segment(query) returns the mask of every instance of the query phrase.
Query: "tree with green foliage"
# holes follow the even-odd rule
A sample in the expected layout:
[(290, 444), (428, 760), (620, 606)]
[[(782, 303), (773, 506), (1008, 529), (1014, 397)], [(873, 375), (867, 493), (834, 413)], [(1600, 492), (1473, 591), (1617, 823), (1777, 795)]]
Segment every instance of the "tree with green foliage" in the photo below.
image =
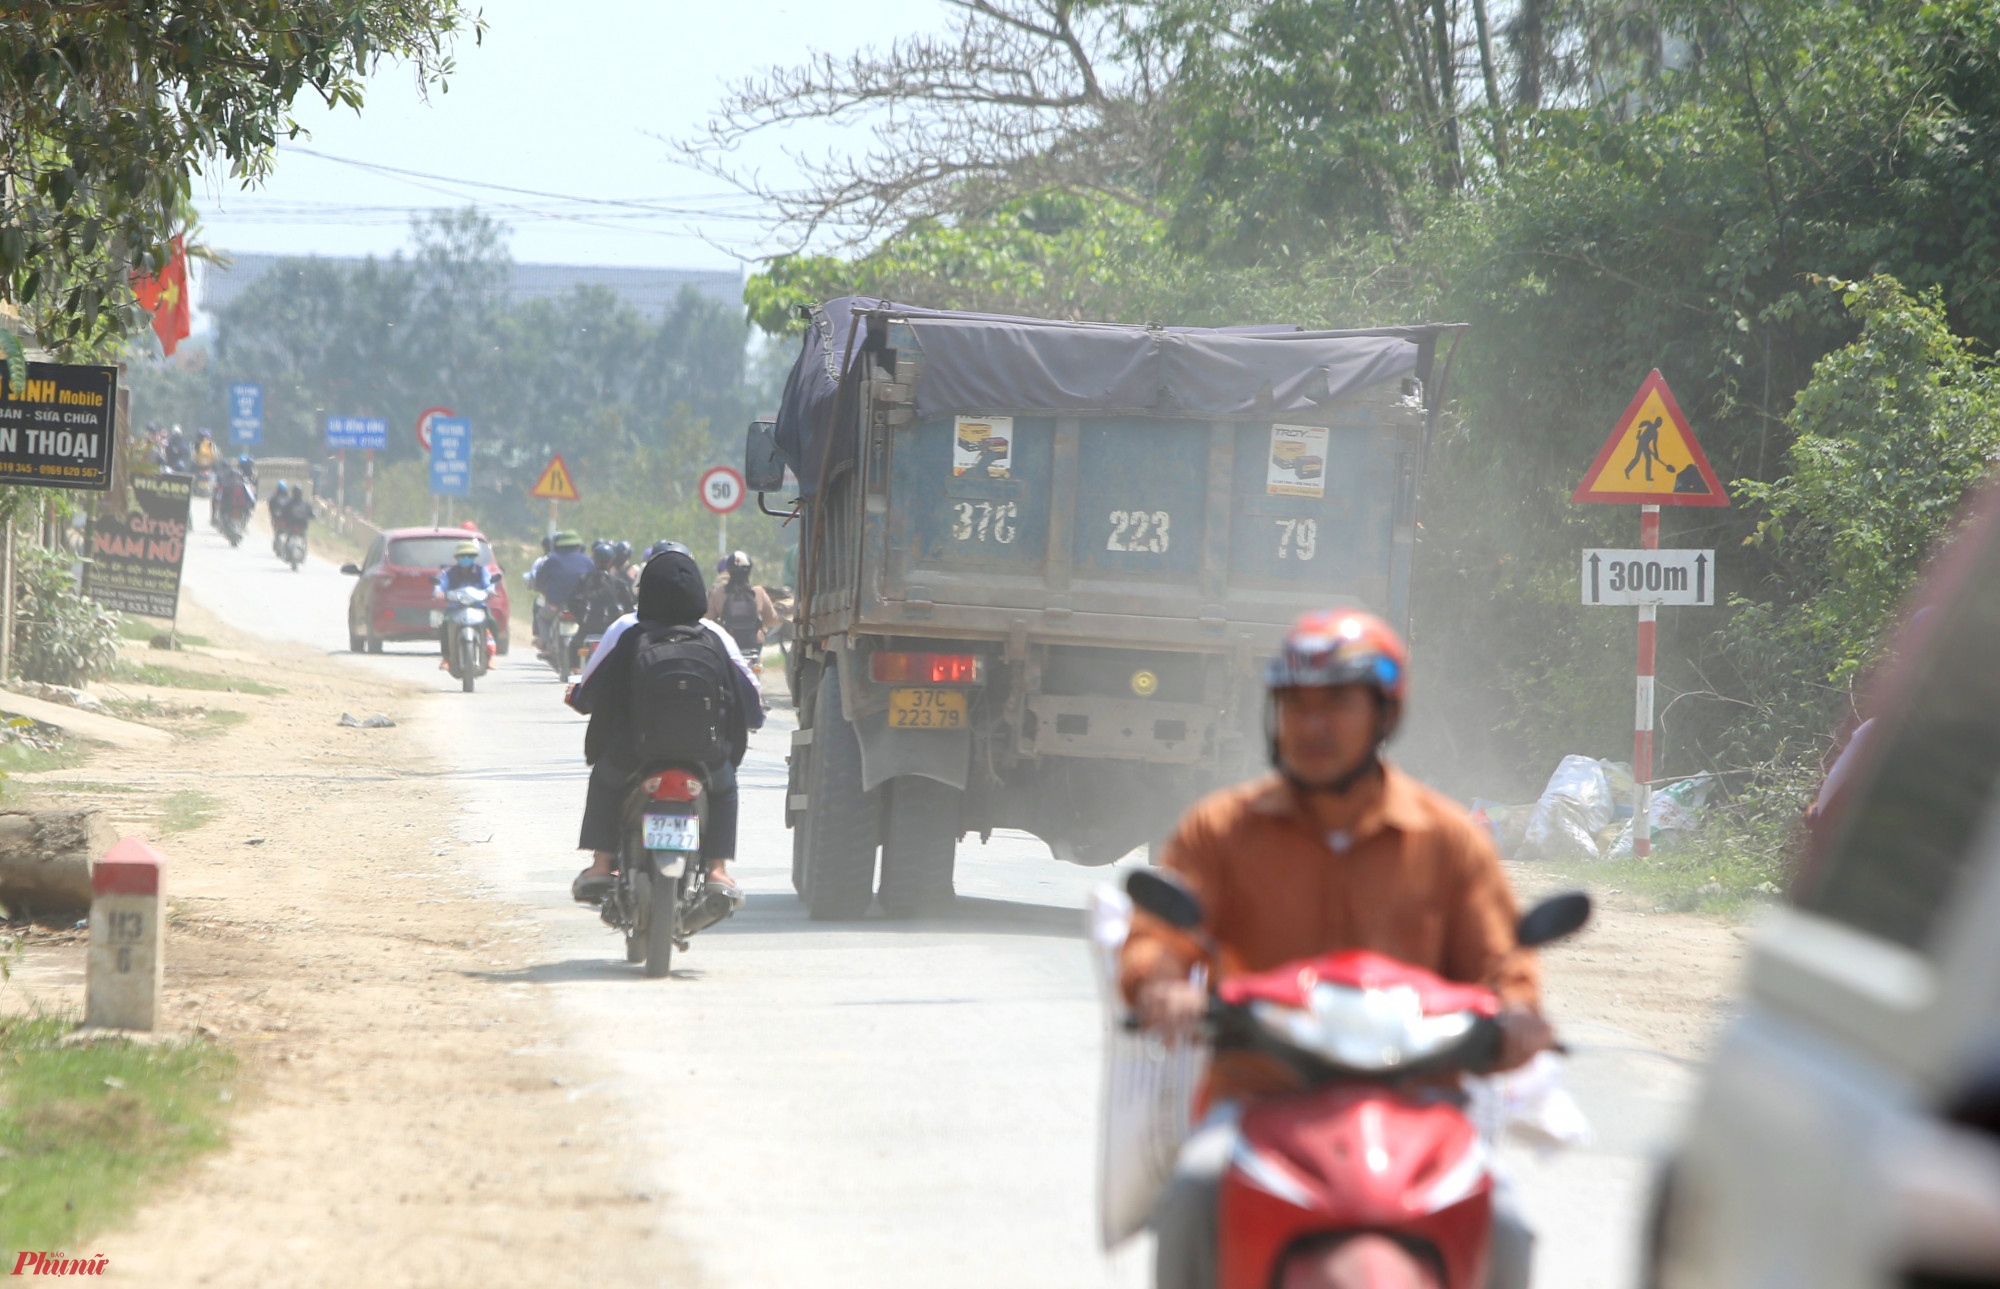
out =
[(1771, 482), (1744, 481), (1740, 496), (1759, 516), (1752, 540), (1771, 560), (1766, 579), (1737, 596), (1739, 610), (1726, 639), (1735, 652), (1757, 651), (1757, 666), (1739, 668), (1780, 693), (1785, 709), (1819, 713), (1822, 731), (1851, 715), (1854, 687), (1880, 655), (1897, 614), (1926, 562), (1951, 532), (1966, 497), (2000, 458), (2000, 368), (1949, 329), (1939, 291), (1913, 295), (1891, 278), (1877, 277), (1861, 283), (1830, 283), (1862, 328), (1859, 338), (1822, 358), (1794, 404), (1787, 474)]
[(360, 108), (365, 78), (386, 60), (408, 60), (421, 84), (434, 83), (450, 72), (449, 40), (471, 17), (458, 0), (152, 0), (18, 0), (0, 6), (0, 301), (27, 307), (27, 319), (44, 343), (88, 350), (138, 325), (127, 274), (164, 266), (171, 238), (186, 225), (192, 175), (219, 164), (237, 179), (265, 174), (278, 139), (297, 133), (290, 109), (308, 91), (328, 105)]

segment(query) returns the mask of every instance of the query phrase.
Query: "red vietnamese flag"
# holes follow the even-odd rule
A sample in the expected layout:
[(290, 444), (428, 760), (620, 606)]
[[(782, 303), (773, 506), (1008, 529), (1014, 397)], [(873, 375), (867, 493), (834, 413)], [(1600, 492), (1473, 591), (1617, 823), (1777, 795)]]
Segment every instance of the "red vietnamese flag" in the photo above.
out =
[(178, 236), (173, 239), (170, 260), (158, 276), (132, 273), (131, 284), (140, 305), (152, 314), (152, 325), (167, 357), (173, 355), (179, 342), (190, 334), (191, 325), (186, 262), (183, 239)]

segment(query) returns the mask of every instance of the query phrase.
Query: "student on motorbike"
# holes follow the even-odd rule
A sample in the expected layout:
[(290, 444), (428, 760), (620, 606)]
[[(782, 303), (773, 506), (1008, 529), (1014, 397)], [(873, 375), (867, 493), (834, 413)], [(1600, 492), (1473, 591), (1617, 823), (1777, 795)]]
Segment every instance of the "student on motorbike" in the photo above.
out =
[[(613, 624), (567, 699), (572, 708), (591, 716), (585, 739), (585, 757), (591, 768), (578, 847), (592, 852), (592, 863), (573, 881), (573, 898), (582, 903), (599, 904), (611, 887), (614, 862), (620, 847), (620, 810), (632, 776), (638, 771), (632, 725), (631, 670), (645, 628), (702, 624), (706, 598), (701, 570), (684, 546), (673, 545), (650, 559), (641, 573), (636, 610)], [(709, 626), (706, 640), (729, 664), (739, 684), (724, 696), (723, 729), (729, 753), (716, 764), (707, 766), (709, 815), (700, 848), (711, 884), (734, 895), (737, 886), (725, 868), (735, 855), (738, 807), (736, 770), (747, 750), (749, 729), (762, 723), (761, 699), (747, 668), (724, 633)]]
[[(480, 549), (476, 541), (468, 539), (458, 543), (454, 550), (453, 562), (441, 569), (435, 580), (436, 596), (442, 600), (451, 590), (467, 587), (490, 591), (494, 585), (494, 578), (480, 559)], [(441, 669), (448, 667), (449, 644), (451, 625), (448, 621), (440, 626), (439, 635), (441, 656), (439, 665)]]
[(725, 578), (710, 591), (706, 616), (722, 624), (745, 655), (754, 660), (759, 656), (766, 631), (782, 621), (764, 587), (750, 585), (749, 577), (755, 563), (745, 551), (737, 550), (724, 561)]
[[(1460, 981), (1491, 986), (1502, 999), (1502, 1069), (1521, 1064), (1553, 1041), (1538, 1011), (1538, 971), (1533, 955), (1515, 944), (1516, 906), (1490, 841), (1460, 807), (1383, 760), (1380, 750), (1400, 721), (1407, 688), (1407, 654), (1398, 636), (1379, 619), (1359, 611), (1333, 610), (1301, 617), (1268, 669), (1267, 725), (1274, 773), (1210, 795), (1188, 809), (1168, 842), (1162, 861), (1200, 897), (1222, 972), (1262, 971), (1299, 958), (1351, 949), (1370, 949)], [(1217, 1054), (1205, 1093), (1207, 1117), (1182, 1147), (1175, 1172), (1155, 1211), (1158, 1289), (1212, 1289), (1218, 1277), (1218, 1193), (1244, 1102), (1292, 1088), (1288, 1072), (1258, 1054), (1232, 1051)], [(1141, 914), (1121, 955), (1121, 982), (1143, 1025), (1167, 1035), (1185, 1035), (1197, 1029), (1206, 1008), (1207, 994), (1189, 975), (1199, 956), (1194, 940)], [(1534, 1236), (1502, 1188), (1495, 1192), (1489, 1289), (1526, 1289)]]
[(565, 531), (555, 534), (550, 554), (534, 573), (533, 587), (547, 604), (542, 622), (538, 623), (538, 641), (545, 652), (551, 652), (555, 645), (552, 628), (555, 615), (567, 605), (578, 584), (595, 566), (577, 533)]
[(597, 541), (591, 551), (593, 568), (577, 585), (566, 606), (579, 623), (579, 636), (601, 635), (622, 615), (633, 610), (637, 601), (633, 584), (616, 566), (616, 548), (609, 542)]

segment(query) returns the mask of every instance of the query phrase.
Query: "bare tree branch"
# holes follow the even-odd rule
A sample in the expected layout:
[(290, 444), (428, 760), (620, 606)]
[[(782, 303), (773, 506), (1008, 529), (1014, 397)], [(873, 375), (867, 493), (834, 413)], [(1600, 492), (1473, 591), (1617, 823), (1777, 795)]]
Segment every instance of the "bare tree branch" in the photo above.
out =
[[(1052, 190), (1097, 194), (1145, 205), (1150, 199), (1165, 138), (1157, 88), (1166, 81), (1138, 27), (1139, 0), (947, 0), (958, 12), (946, 33), (911, 37), (846, 56), (816, 53), (805, 62), (734, 83), (699, 135), (672, 141), (684, 160), (771, 205), (774, 224), (799, 248), (825, 234), (842, 246), (867, 243), (919, 219), (980, 214), (1016, 197)], [(786, 150), (804, 178), (800, 188), (780, 188), (736, 163), (743, 144), (753, 134), (803, 121), (871, 121), (873, 141), (864, 151), (813, 156)]]

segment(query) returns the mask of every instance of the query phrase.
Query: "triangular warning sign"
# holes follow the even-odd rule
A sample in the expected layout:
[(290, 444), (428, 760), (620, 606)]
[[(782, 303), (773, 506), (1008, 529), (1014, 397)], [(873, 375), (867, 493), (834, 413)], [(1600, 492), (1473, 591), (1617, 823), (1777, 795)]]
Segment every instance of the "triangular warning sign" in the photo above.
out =
[(1584, 502), (1726, 507), (1731, 503), (1661, 374), (1656, 368), (1644, 381), (1572, 497), (1572, 502)]
[(576, 501), (580, 499), (571, 476), (560, 454), (554, 454), (530, 491), (530, 495), (536, 498), (563, 501)]

